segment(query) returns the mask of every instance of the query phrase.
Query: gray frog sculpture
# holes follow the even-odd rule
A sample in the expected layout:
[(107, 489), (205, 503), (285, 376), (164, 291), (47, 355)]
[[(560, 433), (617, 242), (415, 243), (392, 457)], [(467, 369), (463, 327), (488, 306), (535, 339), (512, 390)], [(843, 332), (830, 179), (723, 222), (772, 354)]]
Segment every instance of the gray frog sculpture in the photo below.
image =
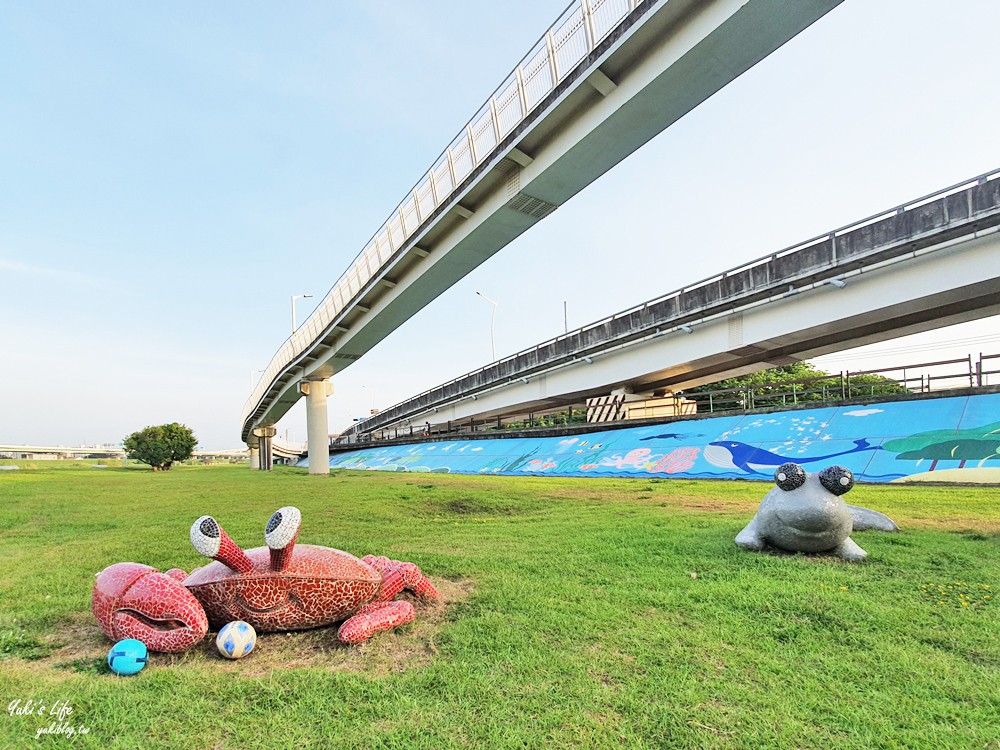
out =
[(868, 554), (849, 537), (852, 532), (872, 529), (889, 532), (898, 531), (898, 526), (882, 513), (846, 504), (842, 497), (855, 486), (852, 472), (843, 466), (830, 466), (816, 474), (809, 474), (797, 463), (784, 463), (775, 472), (775, 487), (764, 497), (754, 518), (736, 537), (735, 543), (743, 549), (758, 551), (768, 546), (794, 552), (829, 553), (848, 561), (862, 561)]

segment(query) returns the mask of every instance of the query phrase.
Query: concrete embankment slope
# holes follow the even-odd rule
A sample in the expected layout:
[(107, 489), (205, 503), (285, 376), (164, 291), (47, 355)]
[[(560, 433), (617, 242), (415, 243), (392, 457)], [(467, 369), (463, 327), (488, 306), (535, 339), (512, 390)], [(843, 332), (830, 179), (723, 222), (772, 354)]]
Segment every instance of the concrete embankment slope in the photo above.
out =
[(800, 464), (810, 472), (835, 463), (848, 467), (859, 481), (883, 483), (921, 481), (1000, 484), (1000, 393), (969, 394), (798, 409), (788, 411), (703, 417), (651, 425), (600, 430), (563, 436), (465, 439), (386, 445), (333, 454), (329, 462), (333, 469), (479, 474), (754, 479), (770, 481), (776, 467), (789, 460)]

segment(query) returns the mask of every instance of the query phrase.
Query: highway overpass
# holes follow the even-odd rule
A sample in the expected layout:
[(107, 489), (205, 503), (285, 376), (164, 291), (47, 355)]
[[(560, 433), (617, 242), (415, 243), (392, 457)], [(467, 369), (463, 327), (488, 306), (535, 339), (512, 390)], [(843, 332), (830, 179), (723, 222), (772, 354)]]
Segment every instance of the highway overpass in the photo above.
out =
[[(446, 289), (693, 108), (838, 5), (841, 0), (576, 0), (569, 6), (414, 186), (308, 319), (278, 350), (247, 402), (242, 417), (242, 440), (267, 433), (301, 396), (306, 395), (309, 444), (326, 445), (328, 432), (326, 400), (330, 393), (329, 377), (349, 366)], [(309, 472), (325, 472), (315, 461)]]
[[(340, 439), (347, 442), (380, 430), (474, 420), (482, 424), (502, 414), (542, 412), (612, 392), (647, 393), (658, 390), (676, 391), (765, 368), (1000, 313), (1000, 169), (839, 228), (674, 291), (445, 383), (350, 427)], [(774, 207), (777, 221), (787, 207)]]
[[(124, 459), (126, 453), (122, 447), (110, 445), (86, 446), (50, 446), (9, 444), (0, 446), (0, 458), (31, 459), (40, 456), (48, 456), (56, 458), (67, 458), (78, 457), (83, 458), (104, 457)], [(195, 450), (192, 455), (195, 458), (241, 458), (247, 455), (246, 449), (232, 449), (215, 451)], [(293, 450), (281, 452), (283, 456), (291, 457), (299, 455), (301, 451)]]

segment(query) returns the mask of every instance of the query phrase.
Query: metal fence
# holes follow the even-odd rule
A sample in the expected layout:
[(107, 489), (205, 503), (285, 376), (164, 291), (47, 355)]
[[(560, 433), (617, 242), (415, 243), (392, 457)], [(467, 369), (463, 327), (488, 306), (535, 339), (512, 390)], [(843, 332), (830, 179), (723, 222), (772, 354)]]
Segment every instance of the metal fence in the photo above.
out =
[(678, 393), (697, 404), (698, 413), (713, 413), (719, 411), (748, 410), (812, 404), (833, 403), (850, 399), (912, 393), (921, 393), (958, 388), (974, 388), (989, 385), (989, 376), (1000, 374), (1000, 369), (989, 369), (996, 360), (1000, 360), (1000, 354), (981, 355), (975, 360), (971, 354), (964, 358), (934, 361), (858, 371), (847, 371), (792, 381), (767, 382), (733, 389), (709, 390)]
[(639, 5), (650, 0), (574, 0), (513, 70), (407, 194), (309, 317), (278, 349), (247, 401), (243, 413), (244, 424), (282, 371), (311, 345), (406, 243), (435, 210), (449, 199), (474, 169), (487, 160), (497, 145), (517, 126), (522, 123), (556, 86)]
[[(1000, 375), (1000, 354), (980, 354), (978, 356), (902, 365), (862, 371), (846, 371), (790, 381), (766, 382), (747, 387), (676, 393), (677, 398), (696, 405), (696, 414), (756, 410), (774, 408), (836, 404), (859, 398), (926, 393), (943, 390), (990, 386), (990, 375)], [(407, 440), (445, 437), (498, 436), (502, 433), (572, 427), (592, 429), (607, 424), (588, 422), (586, 406), (571, 405), (532, 414), (514, 414), (481, 419), (400, 425), (331, 439), (329, 446), (342, 449), (348, 445), (367, 444), (398, 439)]]
[[(878, 248), (886, 233), (881, 225), (905, 224), (906, 216), (916, 217), (909, 231), (925, 232), (920, 214), (933, 207), (932, 215), (944, 223), (957, 217), (972, 220), (982, 209), (971, 194), (985, 185), (987, 191), (1000, 180), (1000, 169), (995, 169), (904, 203), (713, 275), (503, 358), (427, 390), (382, 411), (377, 419), (386, 426), (407, 417), (410, 411), (442, 406), (460, 398), (466, 398), (489, 385), (533, 375), (544, 368), (577, 361), (602, 346), (655, 332), (659, 334), (675, 330), (688, 330), (683, 322), (705, 309), (705, 299), (711, 297), (713, 305), (732, 305), (747, 295), (770, 295), (775, 284), (788, 288), (786, 295), (799, 291), (791, 283), (801, 276), (814, 273), (817, 267), (827, 265), (831, 279), (839, 273), (838, 262), (856, 262)], [(365, 431), (365, 424), (355, 424), (344, 431), (345, 437)], [(806, 271), (791, 262), (801, 253)], [(950, 206), (934, 204), (943, 200), (962, 204)], [(874, 250), (865, 248), (866, 239), (874, 242)], [(789, 266), (790, 277), (783, 270), (783, 263)]]

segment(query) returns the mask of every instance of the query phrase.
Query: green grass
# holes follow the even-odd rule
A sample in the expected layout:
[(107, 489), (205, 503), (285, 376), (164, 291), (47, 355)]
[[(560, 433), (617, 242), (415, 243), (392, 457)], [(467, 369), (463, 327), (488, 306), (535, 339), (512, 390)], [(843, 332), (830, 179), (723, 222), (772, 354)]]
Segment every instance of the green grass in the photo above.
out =
[[(0, 748), (66, 745), (120, 748), (562, 748), (1000, 748), (1000, 606), (985, 597), (1000, 588), (1000, 506), (997, 489), (859, 486), (846, 499), (887, 513), (904, 527), (900, 535), (860, 534), (855, 538), (870, 554), (866, 564), (848, 564), (826, 558), (745, 553), (732, 543), (768, 486), (754, 483), (449, 476), (345, 472), (319, 479), (290, 468), (262, 474), (239, 466), (179, 467), (162, 474), (139, 469), (50, 468), (39, 461), (36, 469), (0, 474), (0, 700), (69, 701), (74, 711), (65, 722), (90, 729), (85, 736), (33, 738), (50, 717), (0, 716)], [(107, 642), (88, 611), (93, 574), (114, 561), (133, 560), (164, 568), (202, 564), (186, 538), (193, 518), (211, 512), (244, 547), (260, 546), (269, 513), (287, 503), (303, 509), (303, 542), (415, 561), (447, 592), (447, 606), (418, 607), (418, 621), (357, 650), (337, 646), (333, 630), (263, 636), (246, 661), (225, 663), (204, 646), (181, 656), (156, 656), (137, 678), (116, 678), (102, 666)]]

